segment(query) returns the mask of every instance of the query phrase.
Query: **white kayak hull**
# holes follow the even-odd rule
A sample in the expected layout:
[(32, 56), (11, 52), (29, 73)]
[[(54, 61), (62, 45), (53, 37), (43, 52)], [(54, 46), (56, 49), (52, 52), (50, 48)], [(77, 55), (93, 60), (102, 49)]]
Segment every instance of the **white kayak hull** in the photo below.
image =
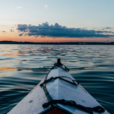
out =
[[(54, 80), (52, 80), (46, 83), (46, 86), (47, 90), (52, 98), (52, 99), (57, 100), (58, 100), (62, 99), (75, 101), (76, 103), (86, 107), (90, 107), (90, 108), (98, 106), (102, 106), (84, 89), (80, 84), (78, 85), (74, 85), (70, 83), (68, 83), (73, 81), (71, 80), (75, 80), (67, 71), (59, 67), (54, 67), (50, 72), (47, 77), (47, 79), (50, 79), (52, 77), (61, 77), (66, 76), (63, 78), (68, 81), (62, 80), (58, 78)], [(51, 107), (43, 108), (42, 105), (47, 102), (48, 102), (48, 98), (47, 98), (43, 88), (43, 87), (39, 85), (44, 82), (44, 78), (28, 95), (13, 108), (8, 114), (39, 114), (44, 111), (49, 109)], [(63, 109), (66, 109), (64, 110), (68, 111), (73, 114), (88, 114), (90, 113), (81, 110), (75, 107), (67, 105), (59, 104), (60, 103), (56, 104)], [(93, 114), (109, 114), (109, 111), (108, 113), (106, 109), (103, 113), (93, 112)], [(66, 78), (67, 77), (69, 78)]]

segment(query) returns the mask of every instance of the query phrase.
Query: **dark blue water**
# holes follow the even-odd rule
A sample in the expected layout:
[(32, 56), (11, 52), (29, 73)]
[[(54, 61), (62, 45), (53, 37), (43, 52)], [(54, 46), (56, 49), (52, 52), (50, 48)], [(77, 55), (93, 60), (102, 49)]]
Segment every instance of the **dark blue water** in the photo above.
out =
[(57, 46), (51, 45), (0, 45), (0, 114), (5, 114), (10, 110), (22, 99), (43, 79), (49, 70), (53, 65), (58, 57), (62, 59), (62, 63), (64, 63), (70, 70), (70, 72), (74, 77), (77, 81), (79, 81), (82, 86), (95, 98), (112, 114), (114, 113), (114, 46), (103, 46), (97, 45), (93, 46), (85, 45), (76, 46), (70, 45), (61, 45)]

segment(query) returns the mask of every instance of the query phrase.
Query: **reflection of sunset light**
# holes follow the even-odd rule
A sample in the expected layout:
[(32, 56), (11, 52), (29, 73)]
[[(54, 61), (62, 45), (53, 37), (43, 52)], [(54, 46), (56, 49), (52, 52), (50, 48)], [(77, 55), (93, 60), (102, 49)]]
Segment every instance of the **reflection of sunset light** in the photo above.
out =
[[(41, 71), (41, 69), (37, 68), (29, 68), (17, 67), (7, 67), (3, 66), (5, 67), (0, 67), (0, 71), (21, 71), (25, 70), (32, 71)], [(47, 70), (42, 69), (42, 71), (46, 71)]]
[(9, 74), (0, 74), (0, 76), (7, 76)]
[(18, 71), (16, 67), (0, 67), (0, 71)]
[[(18, 51), (18, 52), (13, 52), (13, 53), (12, 52), (7, 52), (8, 53), (0, 54), (1, 56), (10, 56), (10, 57), (17, 57), (17, 56), (29, 56), (25, 54), (30, 54), (30, 53), (34, 53), (32, 51)], [(35, 52), (34, 52), (35, 53)]]

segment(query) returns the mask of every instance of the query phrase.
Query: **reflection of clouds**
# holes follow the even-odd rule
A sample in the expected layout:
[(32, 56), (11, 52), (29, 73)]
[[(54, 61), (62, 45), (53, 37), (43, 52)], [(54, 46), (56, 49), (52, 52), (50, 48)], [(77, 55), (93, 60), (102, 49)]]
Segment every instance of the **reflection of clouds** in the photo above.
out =
[[(52, 66), (56, 59), (56, 58), (60, 57), (66, 64), (67, 67), (67, 65), (72, 68), (79, 66), (78, 67), (78, 68), (83, 69), (94, 69), (90, 66), (94, 66), (96, 70), (96, 62), (90, 62), (90, 59), (93, 59), (93, 61), (95, 57), (98, 58), (109, 57), (113, 56), (107, 53), (109, 50), (113, 52), (112, 48), (110, 48), (106, 46), (106, 48), (102, 47), (102, 48), (99, 47), (96, 51), (96, 46), (90, 47), (92, 46), (83, 46), (65, 45), (12, 45), (2, 45), (1, 47), (0, 45), (1, 50), (0, 51), (0, 71), (24, 71), (22, 70), (29, 71), (37, 71), (39, 72), (44, 71), (44, 72), (48, 70)], [(112, 63), (112, 58), (111, 61)], [(111, 67), (111, 62), (110, 65)], [(103, 68), (104, 69), (105, 65)], [(101, 53), (102, 51), (103, 53)], [(86, 61), (85, 59), (86, 57)], [(104, 52), (103, 51), (104, 49)], [(96, 53), (98, 54), (95, 54)]]
[[(44, 60), (47, 57), (54, 56), (55, 58), (59, 56), (62, 56), (66, 54), (71, 51), (72, 51), (72, 46), (70, 46), (66, 45), (68, 46), (62, 45), (63, 46), (59, 45), (18, 45), (12, 46), (13, 45), (9, 46), (4, 46), (6, 47), (2, 49), (0, 55), (1, 56), (5, 56), (5, 57), (4, 61), (5, 59), (7, 60), (7, 57), (11, 57), (11, 60), (15, 60), (14, 56), (15, 58), (16, 56), (16, 60), (18, 57), (18, 61), (17, 62), (15, 61), (7, 61), (8, 64), (8, 62), (12, 62), (13, 66), (14, 64), (18, 64), (20, 65), (23, 61), (31, 61), (31, 59), (34, 63), (34, 57), (35, 59), (35, 60), (40, 61)], [(44, 64), (43, 64), (39, 66), (44, 66)], [(25, 58), (22, 57), (26, 56), (25, 57)], [(32, 58), (30, 57), (31, 55), (32, 57)], [(26, 65), (27, 62), (25, 62)], [(28, 64), (30, 64), (29, 62)], [(26, 60), (23, 60), (24, 59)]]

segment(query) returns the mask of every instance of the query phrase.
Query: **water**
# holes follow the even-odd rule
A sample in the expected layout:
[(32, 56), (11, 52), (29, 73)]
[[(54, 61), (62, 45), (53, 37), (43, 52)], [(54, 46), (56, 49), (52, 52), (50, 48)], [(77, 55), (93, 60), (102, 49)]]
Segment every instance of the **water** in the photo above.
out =
[(5, 114), (10, 110), (23, 98), (43, 79), (49, 70), (53, 65), (58, 57), (62, 58), (62, 63), (66, 65), (70, 70), (70, 72), (74, 77), (77, 81), (79, 81), (82, 86), (93, 96), (112, 114), (113, 114), (114, 110), (114, 50), (114, 46), (110, 46), (110, 45), (105, 46), (95, 45), (96, 46), (88, 45), (55, 45), (57, 46), (51, 45), (0, 45), (0, 114)]

